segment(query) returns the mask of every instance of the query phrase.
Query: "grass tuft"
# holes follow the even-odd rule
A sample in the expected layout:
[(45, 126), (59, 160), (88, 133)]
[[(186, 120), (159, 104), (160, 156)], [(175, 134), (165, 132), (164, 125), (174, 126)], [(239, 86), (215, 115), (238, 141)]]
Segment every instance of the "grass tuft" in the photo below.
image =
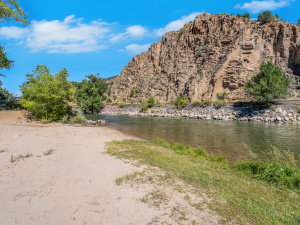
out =
[(48, 151), (44, 152), (44, 155), (47, 156), (52, 154), (56, 151), (53, 149), (49, 149)]

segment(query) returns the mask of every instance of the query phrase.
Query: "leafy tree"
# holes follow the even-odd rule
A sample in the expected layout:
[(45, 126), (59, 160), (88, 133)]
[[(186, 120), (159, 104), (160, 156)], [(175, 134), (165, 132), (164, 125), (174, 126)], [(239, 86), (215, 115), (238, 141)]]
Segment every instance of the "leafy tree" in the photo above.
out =
[(26, 74), (27, 80), (20, 88), (22, 95), (20, 102), (22, 106), (28, 109), (35, 118), (39, 119), (43, 119), (53, 121), (63, 118), (66, 114), (70, 113), (71, 108), (67, 103), (72, 100), (72, 97), (74, 93), (74, 88), (71, 82), (67, 81), (67, 78), (69, 75), (65, 67), (53, 75), (50, 74), (49, 69), (45, 66), (38, 65), (36, 69), (33, 72), (33, 74)]
[[(262, 23), (266, 23), (272, 21), (274, 17), (272, 16), (272, 12), (267, 10), (267, 11), (262, 12), (264, 13), (259, 14), (258, 19), (258, 21)], [(276, 15), (278, 16), (277, 13)]]
[(300, 18), (296, 21), (298, 22), (297, 25), (300, 26)]
[(246, 13), (242, 15), (241, 14), (237, 14), (237, 17), (240, 18), (245, 18), (250, 19), (251, 18), (250, 14)]
[[(0, 3), (0, 23), (4, 23), (5, 21), (9, 22), (13, 20), (20, 22), (25, 26), (29, 24), (29, 21), (26, 19), (27, 15), (22, 8), (21, 8), (16, 0), (1, 0)], [(8, 60), (5, 52), (5, 48), (2, 46), (0, 46), (0, 70), (3, 69), (11, 69), (13, 65), (13, 61), (12, 60)], [(0, 77), (5, 75), (0, 73)]]
[(156, 105), (155, 100), (151, 95), (146, 102), (141, 102), (142, 112), (145, 112), (149, 109), (147, 108), (151, 108), (155, 106)]
[(19, 109), (20, 107), (20, 105), (16, 98), (7, 90), (1, 87), (2, 83), (0, 80), (0, 110), (1, 108), (10, 109)]
[(100, 109), (104, 104), (101, 100), (106, 100), (106, 96), (104, 97), (103, 98), (105, 91), (106, 93), (107, 85), (105, 81), (105, 80), (100, 77), (99, 74), (95, 75), (91, 74), (85, 77), (88, 79), (85, 79), (81, 82), (78, 83), (75, 98), (79, 106), (81, 106), (82, 111), (94, 113), (95, 111), (99, 111)]
[(256, 75), (251, 78), (251, 81), (247, 82), (245, 86), (245, 89), (248, 94), (253, 97), (259, 102), (265, 103), (269, 103), (279, 99), (286, 98), (288, 95), (289, 81), (283, 74), (282, 69), (273, 64), (270, 60), (267, 63), (263, 62), (260, 67), (260, 72)]

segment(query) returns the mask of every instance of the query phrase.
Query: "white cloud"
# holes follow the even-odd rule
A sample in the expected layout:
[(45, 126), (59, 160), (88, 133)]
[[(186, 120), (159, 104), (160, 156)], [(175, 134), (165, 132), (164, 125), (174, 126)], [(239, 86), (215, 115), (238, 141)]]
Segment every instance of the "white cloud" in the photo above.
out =
[(256, 1), (255, 0), (248, 3), (244, 3), (243, 5), (238, 4), (234, 7), (240, 9), (245, 9), (255, 14), (266, 10), (274, 10), (288, 6), (292, 2), (295, 0), (274, 0)]
[(11, 38), (22, 39), (25, 41), (25, 45), (30, 48), (32, 52), (38, 52), (45, 51), (49, 53), (70, 53), (93, 52), (106, 47), (99, 42), (110, 32), (110, 29), (106, 27), (104, 22), (98, 21), (94, 21), (88, 24), (82, 23), (82, 19), (74, 18), (76, 16), (72, 15), (65, 18), (62, 22), (58, 20), (50, 21), (42, 20), (44, 21), (32, 21), (30, 28), (7, 27), (3, 27), (0, 32), (0, 34), (5, 38)]
[(123, 48), (121, 51), (125, 51), (130, 54), (134, 55), (139, 54), (148, 50), (151, 45), (150, 43), (144, 44), (145, 45), (141, 45), (134, 43), (129, 45), (127, 45), (124, 50)]
[(158, 37), (162, 36), (167, 32), (172, 31), (176, 31), (180, 29), (184, 26), (185, 23), (192, 21), (196, 18), (196, 16), (203, 13), (204, 12), (195, 12), (188, 15), (184, 16), (183, 16), (179, 19), (171, 22), (166, 25), (165, 27), (155, 30), (154, 31), (155, 35)]
[(30, 31), (30, 30), (26, 28), (22, 28), (13, 26), (9, 27), (4, 27), (0, 29), (0, 33), (3, 38), (10, 39), (21, 39), (25, 37)]
[(133, 26), (129, 26), (126, 30), (126, 32), (117, 34), (110, 38), (110, 42), (115, 43), (121, 40), (121, 39), (134, 38), (141, 38), (145, 36), (148, 32), (148, 30), (146, 28), (139, 25), (135, 25)]

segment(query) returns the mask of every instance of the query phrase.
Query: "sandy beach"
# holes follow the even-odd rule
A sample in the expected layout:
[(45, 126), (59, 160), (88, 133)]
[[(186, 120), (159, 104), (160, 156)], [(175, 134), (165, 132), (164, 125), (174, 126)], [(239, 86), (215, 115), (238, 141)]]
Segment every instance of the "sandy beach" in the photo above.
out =
[[(133, 188), (128, 185), (116, 185), (116, 178), (142, 169), (105, 154), (105, 143), (114, 140), (120, 140), (133, 138), (107, 127), (80, 127), (58, 124), (27, 123), (21, 111), (0, 111), (0, 203), (0, 223), (5, 225), (18, 224), (51, 224), (55, 225), (64, 224), (148, 224), (155, 218), (161, 217), (164, 213), (138, 200), (152, 188)], [(202, 215), (204, 224), (213, 224), (217, 222), (210, 216), (206, 218), (207, 212)], [(55, 151), (49, 152), (50, 148)], [(25, 156), (20, 158), (19, 155)]]

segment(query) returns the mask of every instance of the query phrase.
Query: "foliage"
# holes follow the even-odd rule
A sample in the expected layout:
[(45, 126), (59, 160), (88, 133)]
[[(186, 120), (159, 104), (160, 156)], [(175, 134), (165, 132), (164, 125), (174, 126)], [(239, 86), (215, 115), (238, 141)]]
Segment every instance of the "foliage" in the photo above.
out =
[(4, 21), (8, 21), (14, 20), (18, 22), (20, 22), (25, 26), (29, 24), (29, 21), (26, 19), (27, 15), (24, 11), (19, 5), (17, 0), (1, 0), (0, 3), (0, 23), (3, 23)]
[(189, 104), (189, 99), (187, 95), (182, 95), (184, 96), (178, 96), (176, 99), (174, 103), (175, 107), (175, 108), (180, 109), (182, 109)]
[(219, 100), (223, 100), (227, 99), (228, 95), (228, 93), (224, 92), (222, 93), (217, 93), (217, 99)]
[(20, 88), (22, 93), (22, 97), (20, 101), (21, 106), (25, 107), (35, 118), (39, 119), (43, 119), (51, 121), (59, 120), (71, 111), (71, 108), (68, 104), (72, 99), (74, 92), (74, 86), (66, 79), (69, 75), (65, 67), (58, 72), (53, 75), (50, 74), (49, 69), (45, 66), (38, 65), (36, 69), (33, 72), (33, 74), (26, 74), (27, 80)]
[(102, 101), (106, 101), (107, 97), (107, 96), (103, 94), (101, 97), (101, 101), (104, 102)]
[[(20, 22), (25, 26), (29, 24), (29, 21), (26, 19), (27, 15), (19, 5), (17, 1), (15, 0), (1, 0), (0, 3), (0, 23), (4, 23), (5, 21), (9, 22), (12, 20), (16, 20), (14, 21)], [(0, 46), (0, 69), (11, 69), (11, 66), (12, 68), (14, 62), (12, 60), (8, 60), (5, 52), (5, 48), (2, 46)], [(0, 76), (4, 76), (4, 74), (0, 74)]]
[(125, 105), (125, 103), (124, 102), (120, 102), (117, 104), (119, 108), (123, 108)]
[(107, 104), (112, 103), (111, 97), (110, 99), (109, 97), (106, 101)]
[[(267, 23), (273, 21), (271, 20), (275, 20), (273, 19), (276, 17), (272, 16), (272, 12), (267, 10), (268, 11), (265, 11), (260, 14), (259, 13), (258, 20), (259, 22), (263, 23)], [(277, 13), (276, 15), (278, 16)]]
[(300, 113), (300, 105), (298, 105), (295, 110), (296, 110), (296, 112)]
[(146, 102), (141, 102), (141, 106), (142, 110), (141, 108), (142, 112), (146, 113), (145, 112), (149, 109), (147, 108), (151, 108), (155, 106), (156, 105), (155, 100), (151, 95)]
[(91, 74), (85, 77), (88, 79), (85, 79), (81, 82), (78, 83), (76, 92), (75, 97), (77, 104), (82, 108), (80, 109), (84, 112), (89, 112), (94, 113), (95, 111), (99, 111), (102, 106), (103, 106), (103, 102), (100, 101), (106, 101), (106, 96), (103, 94), (106, 92), (107, 86), (105, 80), (101, 78), (99, 74), (95, 75)]
[(240, 18), (245, 18), (250, 19), (251, 18), (250, 14), (246, 13), (242, 15), (241, 14), (237, 14), (237, 17)]
[(76, 115), (72, 122), (76, 124), (84, 124), (86, 123), (86, 119), (83, 114), (81, 110), (77, 110)]
[[(21, 106), (20, 105), (16, 98), (7, 90), (3, 88), (1, 88), (2, 82), (1, 84), (1, 80), (0, 83), (0, 109), (2, 108), (9, 109), (20, 109)], [(3, 106), (1, 106), (1, 105), (5, 105)]]
[(107, 93), (108, 96), (112, 95), (111, 94), (111, 88), (108, 88)]
[(131, 89), (130, 94), (130, 95), (128, 96), (133, 97), (135, 93), (134, 89)]
[(272, 183), (276, 183), (280, 185), (285, 185), (290, 188), (295, 189), (300, 193), (300, 171), (299, 162), (297, 162), (292, 152), (284, 151), (279, 150), (277, 147), (271, 145), (267, 150), (258, 154), (253, 153), (247, 146), (249, 153), (253, 160), (242, 162), (236, 165), (238, 169), (247, 173), (254, 177), (254, 178), (263, 180)]
[(227, 34), (230, 34), (231, 33), (231, 29), (228, 29)]
[(228, 103), (225, 101), (216, 101), (215, 103), (214, 101), (214, 106), (217, 108), (219, 108), (227, 106)]
[(197, 56), (200, 56), (202, 52), (202, 50), (200, 46), (197, 51)]
[(113, 96), (114, 102), (117, 98), (117, 96)]
[(212, 105), (212, 101), (210, 100), (207, 100), (203, 101), (199, 102), (201, 101), (197, 101), (193, 102), (193, 106), (196, 107), (204, 107), (211, 106)]
[(282, 69), (274, 65), (271, 61), (266, 62), (268, 63), (263, 62), (260, 67), (260, 71), (257, 75), (252, 77), (250, 81), (246, 83), (245, 88), (246, 91), (249, 95), (254, 97), (257, 101), (265, 103), (284, 98), (288, 96), (289, 81), (283, 74)]

